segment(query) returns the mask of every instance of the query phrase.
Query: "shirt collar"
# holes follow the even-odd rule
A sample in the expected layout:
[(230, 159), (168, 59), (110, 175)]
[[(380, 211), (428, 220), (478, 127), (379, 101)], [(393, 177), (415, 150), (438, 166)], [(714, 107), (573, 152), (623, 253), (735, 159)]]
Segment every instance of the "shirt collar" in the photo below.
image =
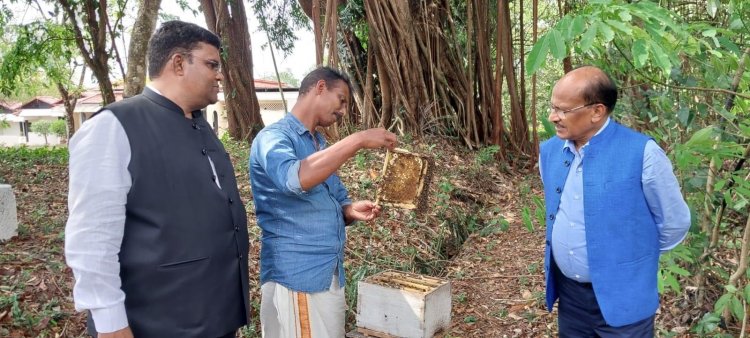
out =
[(157, 94), (161, 96), (163, 96), (163, 94), (155, 88), (149, 84), (148, 84), (144, 86), (148, 88)]
[[(563, 145), (563, 146), (562, 150), (569, 149), (571, 152), (575, 152), (575, 146), (573, 142), (569, 140), (566, 139)], [(610, 117), (607, 117), (607, 120), (606, 120), (604, 125), (600, 128), (594, 136), (594, 137), (600, 134), (609, 125), (610, 121)], [(587, 140), (587, 143), (582, 146), (581, 149), (585, 148), (589, 143)]]
[(309, 132), (303, 124), (292, 113), (286, 113), (285, 117), (284, 117), (288, 122), (291, 128), (295, 131), (300, 135), (302, 135), (306, 132)]

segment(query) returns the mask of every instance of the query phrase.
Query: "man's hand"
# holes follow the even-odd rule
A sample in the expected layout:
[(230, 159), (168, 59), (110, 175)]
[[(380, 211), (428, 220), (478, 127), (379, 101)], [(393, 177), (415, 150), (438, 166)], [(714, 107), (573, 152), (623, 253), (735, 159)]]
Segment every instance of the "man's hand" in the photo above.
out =
[(343, 208), (346, 223), (348, 224), (354, 221), (369, 221), (377, 217), (381, 210), (380, 206), (368, 200), (362, 201), (357, 201)]
[(98, 338), (134, 338), (133, 334), (130, 328), (128, 327), (124, 327), (126, 328), (120, 329), (120, 330), (108, 333), (98, 333)]
[(384, 148), (393, 149), (398, 143), (397, 136), (394, 134), (382, 128), (372, 128), (359, 132), (355, 134), (358, 138), (360, 142), (362, 148), (367, 148), (371, 149), (378, 148)]

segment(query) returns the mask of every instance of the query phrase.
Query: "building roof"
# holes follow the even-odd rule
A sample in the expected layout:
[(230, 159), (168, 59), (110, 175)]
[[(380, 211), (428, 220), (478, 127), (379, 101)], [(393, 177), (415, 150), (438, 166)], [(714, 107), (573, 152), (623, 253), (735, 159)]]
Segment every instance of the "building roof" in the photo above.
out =
[(49, 108), (47, 109), (21, 109), (18, 116), (22, 118), (35, 117), (65, 117), (65, 111), (60, 109), (54, 108)]
[(62, 99), (57, 98), (49, 96), (37, 96), (24, 103), (15, 109), (38, 109), (51, 108), (56, 106), (62, 103)]
[(0, 100), (0, 109), (2, 109), (12, 111), (20, 107), (23, 104), (20, 102), (12, 101)]
[[(78, 99), (77, 104), (94, 105), (102, 106), (103, 101), (103, 97), (100, 91), (87, 91), (82, 94), (81, 98)], [(119, 101), (123, 99), (124, 89), (120, 88), (113, 89), (115, 97), (115, 101)]]
[[(279, 86), (279, 82), (270, 80), (260, 79), (256, 79), (255, 78), (254, 83), (255, 88), (278, 88)], [(291, 86), (285, 83), (281, 82), (282, 89), (283, 88), (291, 88)]]

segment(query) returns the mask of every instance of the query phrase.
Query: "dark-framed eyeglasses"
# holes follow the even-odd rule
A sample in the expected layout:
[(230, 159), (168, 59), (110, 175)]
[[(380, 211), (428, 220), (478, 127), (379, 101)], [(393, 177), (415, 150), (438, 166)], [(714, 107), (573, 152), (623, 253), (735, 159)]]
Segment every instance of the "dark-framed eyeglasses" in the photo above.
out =
[(210, 69), (216, 73), (221, 73), (222, 67), (221, 68), (221, 63), (215, 60), (211, 60), (200, 57), (193, 54), (189, 54), (187, 55), (191, 58), (195, 58), (201, 61)]

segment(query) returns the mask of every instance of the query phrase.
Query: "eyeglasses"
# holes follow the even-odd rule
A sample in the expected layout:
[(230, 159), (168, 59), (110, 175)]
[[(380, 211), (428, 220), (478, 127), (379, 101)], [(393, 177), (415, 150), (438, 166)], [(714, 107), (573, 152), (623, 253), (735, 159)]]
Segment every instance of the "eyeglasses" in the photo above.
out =
[(561, 119), (565, 119), (567, 113), (571, 113), (578, 110), (594, 105), (601, 104), (600, 102), (593, 102), (595, 103), (591, 103), (583, 105), (573, 108), (565, 110), (560, 110), (560, 109), (553, 106), (550, 107), (549, 112), (551, 114), (555, 114)]
[(190, 58), (196, 58), (204, 62), (206, 66), (217, 74), (221, 72), (221, 65), (218, 61), (212, 60), (210, 60), (197, 56), (193, 54), (188, 54)]

